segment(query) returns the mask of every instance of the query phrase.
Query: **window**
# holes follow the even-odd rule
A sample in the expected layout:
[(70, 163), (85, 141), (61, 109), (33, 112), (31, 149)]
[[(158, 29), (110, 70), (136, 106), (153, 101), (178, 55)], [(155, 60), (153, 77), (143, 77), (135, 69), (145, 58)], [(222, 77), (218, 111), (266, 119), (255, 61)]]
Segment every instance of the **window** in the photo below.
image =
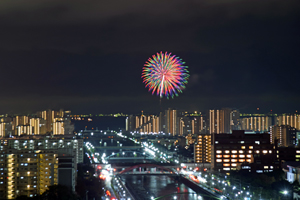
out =
[(241, 149), (245, 149), (245, 146), (241, 146)]

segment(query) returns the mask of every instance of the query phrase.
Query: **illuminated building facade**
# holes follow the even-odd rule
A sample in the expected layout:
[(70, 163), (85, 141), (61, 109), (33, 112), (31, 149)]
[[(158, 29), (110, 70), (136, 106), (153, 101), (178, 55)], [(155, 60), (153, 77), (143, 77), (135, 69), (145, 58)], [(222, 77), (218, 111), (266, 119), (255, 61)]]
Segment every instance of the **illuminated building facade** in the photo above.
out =
[(254, 117), (249, 117), (241, 118), (241, 126), (242, 130), (250, 130), (254, 131), (263, 132), (268, 131), (270, 126), (272, 125), (272, 118), (268, 116), (252, 116)]
[(25, 195), (29, 197), (33, 197), (46, 191), (48, 186), (58, 184), (57, 174), (58, 162), (56, 158), (58, 156), (58, 152), (53, 150), (34, 150), (36, 151), (28, 150), (21, 150), (9, 149), (11, 150), (1, 151), (0, 164), (0, 197), (6, 199), (14, 199), (20, 195)]
[(270, 140), (273, 145), (277, 139), (278, 144), (275, 144), (281, 147), (296, 146), (298, 142), (297, 135), (297, 130), (293, 127), (285, 125), (278, 126), (274, 125), (275, 126), (270, 126)]
[(233, 111), (229, 108), (224, 108), (220, 110), (209, 110), (209, 132), (210, 134), (217, 133), (217, 134), (222, 133), (229, 133), (231, 128), (231, 111)]
[(150, 134), (155, 133), (155, 134), (160, 132), (160, 117), (153, 115), (147, 115), (135, 116), (131, 115), (126, 118), (126, 131), (134, 132), (135, 131), (139, 133), (146, 134)]
[(169, 133), (174, 136), (179, 134), (178, 131), (179, 120), (177, 116), (177, 110), (176, 110), (169, 109), (165, 111), (165, 121), (166, 119), (165, 123), (166, 127), (165, 128), (165, 133)]
[(297, 129), (300, 130), (300, 115), (298, 114), (289, 115), (287, 114), (282, 114), (284, 115), (277, 116), (276, 119), (276, 124), (279, 126), (284, 125), (292, 127)]
[(70, 149), (75, 151), (76, 158), (76, 162), (79, 163), (83, 163), (83, 139), (76, 139), (72, 137), (67, 137), (62, 135), (62, 136), (51, 137), (47, 136), (30, 136), (19, 138), (0, 138), (0, 151), (5, 150), (15, 149), (16, 150), (51, 150), (49, 149), (57, 150), (59, 149), (63, 151), (66, 151)]
[[(245, 134), (243, 130), (235, 130), (230, 134), (215, 134), (212, 143), (212, 168), (217, 171), (228, 172), (231, 170), (236, 170), (243, 167), (251, 172), (258, 172), (256, 173), (264, 172), (275, 169), (278, 165), (278, 163), (275, 163), (276, 159), (275, 149), (274, 145), (270, 143), (270, 136), (268, 133), (258, 134)], [(255, 164), (255, 166), (251, 165), (249, 164)]]
[(198, 134), (197, 137), (197, 141), (194, 146), (194, 162), (197, 163), (211, 163), (211, 134)]
[(71, 120), (69, 116), (64, 117), (64, 113), (62, 110), (58, 111), (50, 110), (38, 112), (38, 114), (33, 116), (21, 116), (7, 117), (1, 118), (0, 127), (0, 137), (13, 136), (39, 135), (52, 134), (56, 135), (73, 134), (74, 126), (71, 122)]

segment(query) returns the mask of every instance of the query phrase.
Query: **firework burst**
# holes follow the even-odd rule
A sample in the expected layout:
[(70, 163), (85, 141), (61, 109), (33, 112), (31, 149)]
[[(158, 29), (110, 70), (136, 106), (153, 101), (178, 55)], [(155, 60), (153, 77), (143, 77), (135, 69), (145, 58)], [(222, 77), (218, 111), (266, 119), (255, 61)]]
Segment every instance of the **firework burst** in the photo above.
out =
[(146, 88), (147, 86), (152, 93), (152, 94), (156, 93), (161, 98), (164, 96), (168, 98), (171, 97), (178, 96), (178, 93), (182, 93), (182, 89), (184, 89), (186, 84), (189, 77), (187, 68), (189, 68), (183, 64), (186, 64), (180, 58), (175, 55), (171, 55), (171, 53), (164, 53), (160, 52), (153, 56), (148, 59), (143, 68), (142, 77), (144, 83)]

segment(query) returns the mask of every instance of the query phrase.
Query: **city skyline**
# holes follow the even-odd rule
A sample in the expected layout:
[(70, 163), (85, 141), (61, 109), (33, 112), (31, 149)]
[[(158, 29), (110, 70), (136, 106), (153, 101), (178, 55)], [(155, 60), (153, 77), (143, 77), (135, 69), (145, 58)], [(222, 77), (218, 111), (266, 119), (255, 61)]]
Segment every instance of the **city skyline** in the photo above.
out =
[[(299, 72), (299, 37), (300, 2), (291, 0), (283, 1), (272, 0), (266, 1), (235, 0), (211, 2), (206, 0), (201, 3), (177, 0), (170, 3), (166, 1), (143, 2), (134, 0), (126, 3), (122, 1), (108, 2), (89, 2), (82, 6), (80, 1), (69, 2), (56, 0), (46, 3), (33, 0), (29, 1), (20, 1), (16, 4), (9, 2), (1, 2), (0, 10), (1, 16), (0, 25), (2, 29), (0, 40), (0, 62), (2, 78), (0, 82), (2, 86), (0, 113), (32, 112), (50, 108), (71, 110), (75, 113), (107, 113), (112, 112), (135, 113), (142, 111), (155, 112), (169, 108), (180, 110), (206, 110), (227, 107), (235, 108), (246, 113), (253, 113), (258, 107), (264, 114), (272, 110), (276, 113), (295, 112), (299, 107), (300, 97), (299, 90), (300, 84), (297, 80)], [(152, 96), (143, 83), (141, 77), (143, 66), (149, 57), (160, 51), (171, 52), (184, 60), (190, 72), (190, 78), (183, 92), (173, 99), (163, 99), (160, 105), (158, 96)]]

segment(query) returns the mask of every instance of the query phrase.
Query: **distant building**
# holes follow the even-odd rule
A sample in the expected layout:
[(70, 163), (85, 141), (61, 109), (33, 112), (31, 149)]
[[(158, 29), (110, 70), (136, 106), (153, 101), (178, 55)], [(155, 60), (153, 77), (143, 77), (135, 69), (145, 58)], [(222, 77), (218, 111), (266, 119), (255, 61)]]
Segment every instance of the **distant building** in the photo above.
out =
[(136, 132), (144, 134), (150, 134), (154, 133), (156, 134), (160, 132), (160, 117), (152, 115), (142, 115), (138, 116), (130, 115), (126, 118), (126, 131), (133, 132), (135, 131)]
[(300, 130), (300, 115), (298, 114), (288, 115), (290, 114), (283, 114), (276, 117), (276, 125), (280, 126), (283, 125), (289, 126), (297, 129)]
[(253, 116), (249, 117), (245, 117), (240, 119), (241, 123), (241, 129), (244, 130), (250, 130), (258, 132), (265, 132), (269, 130), (269, 128), (272, 124), (272, 118), (268, 116)]
[(270, 139), (272, 144), (275, 144), (276, 138), (278, 142), (279, 143), (275, 145), (277, 145), (280, 147), (296, 146), (298, 142), (297, 134), (297, 130), (293, 127), (285, 125), (278, 126), (274, 125), (275, 126), (270, 126)]
[[(48, 135), (52, 134), (56, 135), (73, 134), (74, 126), (71, 122), (69, 115), (64, 116), (64, 111), (60, 110), (60, 111), (49, 110), (45, 111), (39, 112), (35, 115), (29, 116), (19, 116), (7, 117), (1, 118), (0, 127), (0, 137), (20, 136), (29, 135)], [(68, 110), (68, 115), (70, 112)]]
[(169, 109), (165, 111), (165, 125), (166, 125), (165, 129), (165, 133), (169, 133), (174, 136), (179, 134), (179, 132), (178, 128), (179, 122), (177, 114), (177, 110), (175, 110)]
[(222, 133), (229, 133), (231, 128), (231, 111), (233, 111), (229, 108), (224, 108), (220, 110), (209, 110), (209, 132), (210, 134), (217, 133), (217, 134)]

